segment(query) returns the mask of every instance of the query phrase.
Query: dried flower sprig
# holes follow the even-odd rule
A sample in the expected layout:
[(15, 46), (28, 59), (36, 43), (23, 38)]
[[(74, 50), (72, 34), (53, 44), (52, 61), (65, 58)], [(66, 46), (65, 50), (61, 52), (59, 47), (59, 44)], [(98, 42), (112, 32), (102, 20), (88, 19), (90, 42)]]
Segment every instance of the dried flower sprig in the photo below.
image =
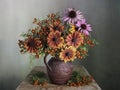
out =
[(93, 82), (93, 80), (92, 76), (83, 76), (79, 73), (81, 72), (77, 72), (75, 70), (72, 74), (72, 76), (70, 80), (68, 80), (67, 85), (69, 86), (73, 86), (77, 87), (80, 86), (87, 85), (92, 82)]
[(47, 80), (46, 76), (44, 72), (39, 72), (33, 75), (30, 75), (29, 78), (29, 82), (30, 80), (31, 84), (35, 85), (46, 86), (48, 82), (48, 78)]

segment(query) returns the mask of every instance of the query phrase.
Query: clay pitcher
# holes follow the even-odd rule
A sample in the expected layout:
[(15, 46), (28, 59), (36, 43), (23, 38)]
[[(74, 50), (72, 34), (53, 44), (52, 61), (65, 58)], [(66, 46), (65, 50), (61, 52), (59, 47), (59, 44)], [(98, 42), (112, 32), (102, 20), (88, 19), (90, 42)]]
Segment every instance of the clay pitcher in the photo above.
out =
[(72, 66), (71, 62), (67, 62), (66, 64), (63, 60), (59, 60), (61, 59), (57, 57), (52, 57), (48, 62), (48, 64), (46, 60), (47, 55), (45, 55), (44, 60), (44, 62), (47, 68), (47, 72), (50, 80), (53, 84), (56, 84), (61, 85), (66, 84), (66, 83), (71, 77), (73, 69), (73, 64)]

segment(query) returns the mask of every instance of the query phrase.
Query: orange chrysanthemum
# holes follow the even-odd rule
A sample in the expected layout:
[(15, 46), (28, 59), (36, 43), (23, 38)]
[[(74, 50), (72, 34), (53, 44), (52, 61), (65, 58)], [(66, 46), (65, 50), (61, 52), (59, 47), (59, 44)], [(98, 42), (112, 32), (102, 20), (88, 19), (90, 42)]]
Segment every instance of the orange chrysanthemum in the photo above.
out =
[(64, 27), (59, 19), (54, 20), (51, 24), (50, 22), (50, 31), (58, 31), (62, 32), (64, 29)]
[(28, 52), (33, 53), (37, 53), (39, 48), (42, 47), (41, 41), (37, 38), (34, 38), (30, 37), (26, 39), (25, 39), (24, 43), (24, 47)]
[(76, 53), (76, 49), (73, 47), (71, 46), (67, 48), (61, 52), (59, 58), (60, 56), (61, 60), (64, 60), (64, 62), (73, 61), (76, 57), (75, 58)]
[(47, 42), (51, 48), (57, 48), (61, 47), (64, 41), (64, 40), (61, 36), (61, 32), (57, 31), (53, 32), (50, 32), (49, 36), (48, 34)]
[(67, 45), (72, 46), (74, 46), (76, 48), (80, 46), (83, 42), (83, 37), (81, 33), (77, 31), (73, 32), (73, 33), (68, 35), (66, 39)]

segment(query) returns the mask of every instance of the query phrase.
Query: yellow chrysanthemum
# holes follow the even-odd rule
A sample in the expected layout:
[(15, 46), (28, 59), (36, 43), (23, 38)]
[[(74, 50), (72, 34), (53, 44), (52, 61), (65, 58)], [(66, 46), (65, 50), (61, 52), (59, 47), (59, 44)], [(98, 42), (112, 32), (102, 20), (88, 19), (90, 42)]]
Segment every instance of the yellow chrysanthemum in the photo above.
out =
[(60, 56), (59, 56), (61, 60), (64, 60), (64, 62), (73, 61), (76, 57), (75, 58), (76, 54), (76, 49), (74, 47), (70, 46), (71, 47), (68, 47), (64, 50), (61, 52), (60, 51)]
[(75, 26), (71, 24), (70, 26), (72, 27), (68, 30), (72, 33), (76, 31), (75, 29)]

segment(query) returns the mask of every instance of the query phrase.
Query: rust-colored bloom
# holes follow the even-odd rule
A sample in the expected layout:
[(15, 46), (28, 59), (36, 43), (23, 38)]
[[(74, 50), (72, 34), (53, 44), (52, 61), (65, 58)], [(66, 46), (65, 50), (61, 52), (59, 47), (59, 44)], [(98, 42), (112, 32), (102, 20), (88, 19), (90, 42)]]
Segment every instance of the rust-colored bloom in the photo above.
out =
[(61, 32), (57, 31), (53, 32), (50, 32), (47, 39), (47, 42), (51, 48), (57, 48), (61, 47), (64, 41), (64, 40), (61, 36)]
[(54, 13), (52, 13), (46, 16), (49, 18), (54, 19), (56, 16), (56, 14)]
[(73, 33), (68, 35), (66, 39), (67, 45), (76, 47), (76, 48), (80, 46), (83, 42), (83, 37), (81, 33), (77, 31), (76, 31)]
[(50, 31), (58, 31), (62, 32), (64, 29), (64, 27), (59, 19), (55, 19), (52, 23), (48, 24), (50, 25)]
[(37, 53), (39, 48), (42, 47), (41, 41), (37, 38), (34, 38), (30, 37), (26, 39), (25, 39), (24, 43), (24, 47), (28, 52), (33, 53)]
[(64, 62), (73, 61), (76, 57), (75, 58), (76, 53), (76, 49), (73, 47), (71, 46), (67, 48), (61, 52), (59, 58), (60, 56), (61, 60), (64, 60)]

